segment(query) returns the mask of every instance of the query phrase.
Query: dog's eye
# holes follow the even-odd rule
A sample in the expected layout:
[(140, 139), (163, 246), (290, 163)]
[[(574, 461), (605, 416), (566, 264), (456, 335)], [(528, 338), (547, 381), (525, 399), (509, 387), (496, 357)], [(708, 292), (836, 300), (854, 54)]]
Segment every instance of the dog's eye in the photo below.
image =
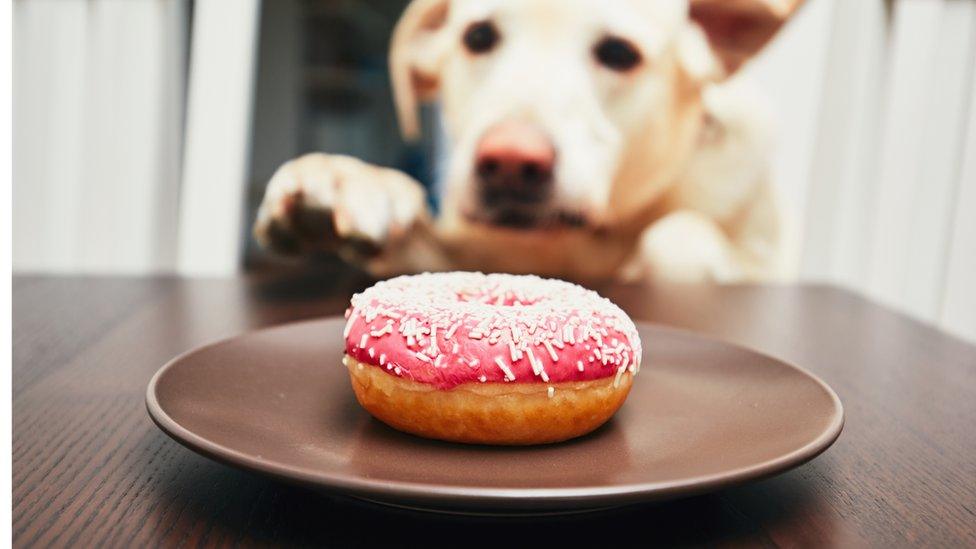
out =
[(594, 48), (594, 55), (601, 64), (611, 69), (619, 71), (625, 71), (630, 69), (639, 64), (641, 60), (641, 56), (638, 50), (629, 42), (623, 39), (614, 37), (606, 37), (599, 41)]
[(490, 51), (497, 43), (499, 39), (499, 35), (495, 26), (489, 21), (483, 21), (471, 24), (467, 29), (463, 36), (463, 42), (467, 49), (474, 53), (484, 53)]

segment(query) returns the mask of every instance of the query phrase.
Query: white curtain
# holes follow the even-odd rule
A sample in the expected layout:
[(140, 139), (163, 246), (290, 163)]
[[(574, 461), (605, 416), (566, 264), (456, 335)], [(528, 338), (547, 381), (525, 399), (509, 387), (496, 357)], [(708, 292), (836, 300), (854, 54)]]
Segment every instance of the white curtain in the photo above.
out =
[[(976, 139), (976, 2), (949, 0), (874, 0), (854, 2), (835, 0), (826, 23), (828, 45), (819, 78), (821, 99), (816, 114), (818, 121), (804, 204), (804, 233), (801, 277), (836, 283), (976, 341)], [(805, 71), (810, 67), (798, 65), (793, 71)]]
[(146, 272), (171, 270), (175, 263), (186, 56), (186, 2), (182, 0), (21, 0), (13, 5), (13, 159), (14, 231), (13, 264), (17, 271), (96, 272)]

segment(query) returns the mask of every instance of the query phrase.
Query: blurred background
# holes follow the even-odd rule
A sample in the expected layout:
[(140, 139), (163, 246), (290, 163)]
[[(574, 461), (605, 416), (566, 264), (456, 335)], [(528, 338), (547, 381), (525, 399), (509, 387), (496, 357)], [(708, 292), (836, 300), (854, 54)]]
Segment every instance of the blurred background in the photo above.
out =
[[(172, 273), (221, 277), (274, 264), (253, 245), (249, 228), (267, 180), (281, 162), (309, 150), (349, 154), (377, 164), (400, 167), (429, 186), (437, 148), (437, 134), (407, 147), (398, 136), (386, 65), (388, 39), (406, 0), (15, 0), (13, 10), (14, 272), (118, 274)], [(791, 218), (796, 220), (794, 269), (797, 280), (839, 284), (974, 341), (976, 334), (976, 0), (808, 0), (795, 18), (740, 76), (757, 82), (779, 120), (773, 172)], [(428, 127), (436, 125), (437, 109), (427, 109)]]

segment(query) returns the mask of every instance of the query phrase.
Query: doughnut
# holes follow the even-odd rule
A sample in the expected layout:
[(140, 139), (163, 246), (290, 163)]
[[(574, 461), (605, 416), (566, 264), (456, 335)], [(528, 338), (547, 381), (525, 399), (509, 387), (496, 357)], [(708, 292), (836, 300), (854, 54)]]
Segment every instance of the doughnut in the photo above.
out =
[(623, 403), (641, 366), (642, 347), (635, 325), (621, 309), (597, 293), (568, 282), (525, 275), (448, 272), (403, 276), (383, 281), (353, 296), (344, 329), (345, 351), (344, 360), (357, 401), (375, 418), (398, 430), (433, 439), (479, 444), (522, 445), (558, 442), (589, 433), (607, 421)]

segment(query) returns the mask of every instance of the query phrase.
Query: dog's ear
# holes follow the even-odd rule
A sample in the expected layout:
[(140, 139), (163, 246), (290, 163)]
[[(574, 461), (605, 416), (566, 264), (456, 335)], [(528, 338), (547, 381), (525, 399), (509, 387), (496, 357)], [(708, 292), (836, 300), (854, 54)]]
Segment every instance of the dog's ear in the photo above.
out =
[(726, 76), (733, 74), (741, 65), (760, 50), (776, 33), (802, 2), (802, 0), (690, 0), (690, 16), (703, 30), (710, 44), (724, 67)]
[(439, 86), (439, 74), (446, 49), (441, 31), (446, 24), (450, 0), (414, 0), (407, 8), (397, 24), (392, 35), (389, 59), (392, 84), (399, 123), (402, 135), (407, 139), (416, 139), (421, 134), (418, 109), (421, 102), (433, 99)]

